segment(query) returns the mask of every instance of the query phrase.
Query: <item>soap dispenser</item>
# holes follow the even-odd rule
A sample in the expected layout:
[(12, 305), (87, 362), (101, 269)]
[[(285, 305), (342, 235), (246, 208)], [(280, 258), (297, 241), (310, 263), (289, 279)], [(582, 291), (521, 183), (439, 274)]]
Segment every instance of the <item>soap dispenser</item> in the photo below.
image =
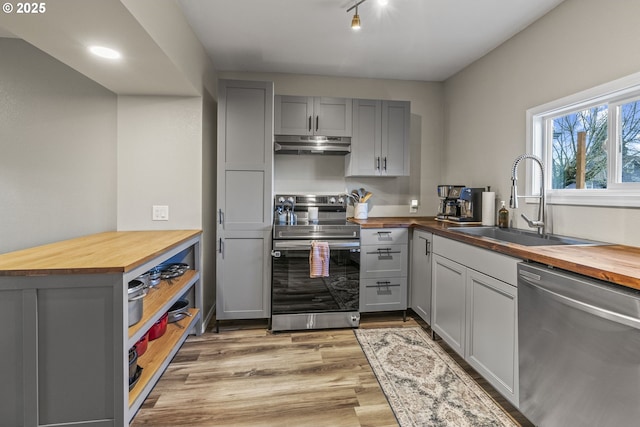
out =
[(509, 226), (509, 212), (506, 208), (505, 205), (505, 201), (501, 201), (501, 207), (498, 212), (498, 227), (501, 228), (508, 228)]

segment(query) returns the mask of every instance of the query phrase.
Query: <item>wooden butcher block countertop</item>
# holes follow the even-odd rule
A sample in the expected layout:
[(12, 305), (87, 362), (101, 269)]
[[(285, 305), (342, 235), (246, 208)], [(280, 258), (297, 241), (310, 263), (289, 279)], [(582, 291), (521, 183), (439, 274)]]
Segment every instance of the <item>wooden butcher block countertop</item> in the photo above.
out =
[(457, 225), (425, 217), (371, 217), (366, 220), (349, 219), (365, 228), (391, 228), (404, 227), (420, 229), (449, 238), (460, 241), (515, 257), (545, 264), (594, 278), (640, 290), (640, 247), (610, 244), (593, 246), (581, 245), (527, 246), (504, 242), (499, 242), (493, 239), (452, 232)]
[(27, 276), (57, 274), (76, 274), (121, 273), (127, 272), (160, 254), (200, 234), (201, 230), (172, 230), (168, 231), (118, 231), (99, 233), (4, 254), (0, 254), (0, 276)]

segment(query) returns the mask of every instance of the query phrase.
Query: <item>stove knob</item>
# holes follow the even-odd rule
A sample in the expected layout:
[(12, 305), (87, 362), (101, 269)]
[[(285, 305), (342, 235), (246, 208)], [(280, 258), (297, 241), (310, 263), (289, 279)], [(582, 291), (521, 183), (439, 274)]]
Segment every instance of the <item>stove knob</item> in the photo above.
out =
[(287, 202), (292, 203), (292, 205), (295, 201), (294, 197), (291, 197), (291, 196), (287, 198)]
[(278, 203), (283, 203), (285, 200), (285, 198), (281, 196), (278, 198)]
[(344, 204), (344, 199), (341, 195), (338, 199), (338, 203), (340, 204)]
[(336, 198), (334, 197), (330, 197), (329, 199), (329, 203), (331, 204), (335, 204), (336, 202)]

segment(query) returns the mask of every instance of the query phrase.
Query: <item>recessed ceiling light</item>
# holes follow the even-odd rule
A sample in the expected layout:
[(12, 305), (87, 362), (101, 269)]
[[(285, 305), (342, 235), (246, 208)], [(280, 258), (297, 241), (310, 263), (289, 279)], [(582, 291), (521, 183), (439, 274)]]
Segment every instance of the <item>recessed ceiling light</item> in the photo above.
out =
[(89, 51), (93, 54), (100, 57), (110, 59), (118, 59), (121, 57), (121, 53), (113, 49), (107, 47), (101, 46), (90, 46)]

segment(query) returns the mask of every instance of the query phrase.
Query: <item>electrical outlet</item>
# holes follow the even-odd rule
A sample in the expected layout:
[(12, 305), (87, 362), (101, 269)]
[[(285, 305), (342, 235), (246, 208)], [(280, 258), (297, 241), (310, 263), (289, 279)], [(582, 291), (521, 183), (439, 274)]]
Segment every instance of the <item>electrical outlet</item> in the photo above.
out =
[(169, 219), (169, 206), (165, 205), (153, 205), (152, 210), (152, 220), (155, 221), (168, 221)]
[(410, 207), (409, 212), (412, 213), (417, 213), (419, 204), (418, 206), (419, 201), (416, 199), (412, 199), (410, 203)]

